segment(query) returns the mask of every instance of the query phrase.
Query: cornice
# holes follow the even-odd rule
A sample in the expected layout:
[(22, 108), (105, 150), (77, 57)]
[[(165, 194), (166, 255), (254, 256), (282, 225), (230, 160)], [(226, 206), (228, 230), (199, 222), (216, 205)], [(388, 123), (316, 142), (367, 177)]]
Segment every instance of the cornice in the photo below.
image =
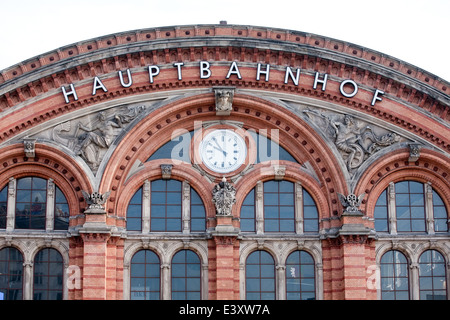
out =
[(135, 30), (107, 35), (71, 44), (26, 60), (0, 71), (0, 95), (4, 85), (22, 83), (27, 75), (27, 82), (34, 81), (40, 77), (35, 75), (58, 72), (59, 68), (71, 68), (77, 65), (94, 61), (96, 56), (105, 54), (110, 57), (118, 55), (124, 55), (140, 51), (168, 49), (183, 47), (192, 47), (211, 46), (211, 42), (216, 46), (233, 46), (253, 48), (264, 50), (269, 46), (271, 50), (316, 56), (320, 58), (349, 64), (393, 79), (414, 87), (420, 86), (423, 91), (441, 96), (436, 99), (449, 102), (450, 96), (450, 83), (420, 68), (383, 53), (351, 43), (314, 34), (291, 30), (243, 25), (187, 25)]

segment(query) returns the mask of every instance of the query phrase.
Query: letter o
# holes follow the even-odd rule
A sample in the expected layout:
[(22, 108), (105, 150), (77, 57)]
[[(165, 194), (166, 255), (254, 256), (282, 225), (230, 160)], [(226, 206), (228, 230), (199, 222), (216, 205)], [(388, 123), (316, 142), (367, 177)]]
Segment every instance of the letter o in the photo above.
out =
[[(356, 83), (352, 80), (348, 79), (349, 80), (344, 80), (341, 84), (339, 89), (341, 94), (346, 97), (348, 98), (352, 98), (353, 97), (357, 94), (358, 90), (358, 87)], [(353, 92), (349, 93), (347, 93), (344, 91), (344, 87), (346, 84), (350, 84), (354, 87)]]

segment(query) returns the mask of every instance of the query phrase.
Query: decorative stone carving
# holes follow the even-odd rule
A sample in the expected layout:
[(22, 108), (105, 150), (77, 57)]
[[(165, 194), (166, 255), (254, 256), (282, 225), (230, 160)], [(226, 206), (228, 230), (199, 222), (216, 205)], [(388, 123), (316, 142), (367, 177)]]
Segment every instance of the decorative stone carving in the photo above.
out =
[(365, 195), (365, 193), (361, 194), (358, 198), (355, 194), (350, 194), (347, 196), (345, 196), (339, 193), (337, 193), (342, 205), (344, 208), (344, 214), (357, 215), (362, 215), (361, 211), (358, 209), (361, 204), (363, 199)]
[(166, 179), (166, 180), (171, 178), (172, 170), (173, 166), (169, 164), (161, 164), (160, 167), (161, 169), (162, 179)]
[(82, 190), (82, 193), (88, 205), (87, 209), (84, 213), (103, 214), (107, 213), (106, 212), (104, 206), (103, 206), (106, 202), (111, 192), (112, 191), (109, 191), (103, 194), (98, 193), (100, 192), (95, 192), (91, 194), (87, 193), (86, 191)]
[(105, 111), (101, 111), (97, 113), (94, 119), (89, 115), (79, 120), (74, 124), (74, 121), (69, 121), (58, 125), (52, 129), (51, 138), (55, 141), (66, 146), (83, 159), (94, 172), (97, 170), (106, 152), (120, 132), (125, 129), (126, 125), (136, 118), (145, 110), (145, 106), (132, 107), (122, 108), (112, 114)]
[(236, 200), (236, 190), (234, 186), (227, 182), (225, 176), (220, 183), (215, 186), (212, 192), (213, 197), (212, 200), (215, 205), (216, 209), (216, 215), (223, 215), (227, 216), (231, 215), (232, 207)]
[(410, 154), (408, 160), (410, 162), (415, 162), (419, 159), (420, 155), (420, 144), (414, 143), (410, 143), (409, 146)]
[(286, 172), (286, 167), (284, 166), (278, 165), (274, 165), (274, 179), (277, 180), (283, 180)]
[(323, 133), (332, 140), (341, 154), (345, 162), (349, 172), (359, 168), (368, 157), (382, 149), (393, 144), (401, 141), (402, 139), (399, 135), (393, 132), (373, 126), (348, 114), (342, 115), (336, 113), (330, 112), (325, 113), (320, 111), (307, 108), (303, 111), (314, 124), (321, 128)]
[(23, 142), (24, 144), (24, 152), (26, 157), (30, 158), (34, 158), (35, 156), (35, 144), (36, 140), (34, 139), (25, 138)]
[(232, 110), (232, 103), (233, 101), (235, 88), (229, 87), (225, 87), (223, 88), (213, 88), (213, 89), (215, 93), (215, 101), (216, 115), (220, 116), (229, 115), (231, 115), (230, 114)]

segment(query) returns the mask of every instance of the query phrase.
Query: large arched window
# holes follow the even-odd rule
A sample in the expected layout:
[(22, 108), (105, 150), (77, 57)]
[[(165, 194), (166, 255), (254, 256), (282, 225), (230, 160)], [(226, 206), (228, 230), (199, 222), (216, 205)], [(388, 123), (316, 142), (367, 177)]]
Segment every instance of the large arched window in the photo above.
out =
[[(374, 211), (375, 226), (376, 232), (390, 232), (395, 228), (398, 233), (421, 232), (448, 232), (447, 215), (447, 211), (441, 198), (430, 184), (425, 185), (420, 182), (407, 180), (389, 184), (391, 185), (382, 192), (377, 200)], [(434, 220), (434, 225), (426, 222)], [(396, 220), (396, 224), (391, 224)]]
[(11, 247), (7, 247), (0, 250), (0, 298), (3, 300), (19, 300), (23, 299), (23, 257), (19, 250)]
[[(271, 233), (275, 232), (282, 233), (317, 233), (319, 229), (318, 214), (316, 203), (306, 189), (301, 187), (301, 184), (295, 184), (289, 181), (280, 181), (273, 180), (260, 183), (247, 194), (240, 208), (240, 215), (241, 231), (246, 232), (263, 232)], [(255, 197), (258, 192), (262, 197)]]
[(315, 268), (314, 261), (311, 255), (305, 251), (293, 251), (288, 257), (286, 261), (286, 300), (315, 300)]
[(268, 181), (264, 183), (264, 228), (265, 232), (295, 232), (295, 206), (294, 183), (287, 181)]
[(423, 300), (447, 300), (446, 268), (445, 259), (437, 250), (427, 250), (420, 256), (419, 263), (419, 277), (420, 299)]
[(387, 252), (382, 256), (380, 264), (381, 293), (381, 300), (409, 300), (409, 284), (408, 265), (406, 257), (399, 251), (392, 250)]
[(251, 253), (248, 257), (246, 263), (246, 300), (276, 300), (275, 287), (275, 267), (274, 260), (270, 254), (265, 251), (259, 250)]
[(422, 183), (411, 181), (404, 181), (395, 183), (395, 198), (396, 204), (397, 226), (397, 232), (426, 232), (425, 221), (425, 214), (424, 187)]
[(160, 300), (160, 261), (158, 256), (151, 250), (139, 250), (133, 257), (131, 261), (130, 282), (131, 282), (130, 295), (131, 300)]
[[(194, 232), (205, 232), (206, 228), (206, 211), (202, 200), (197, 192), (186, 182), (181, 182), (177, 180), (170, 180), (160, 179), (149, 182), (145, 181), (144, 186), (138, 189), (133, 196), (128, 204), (127, 211), (127, 231), (158, 232), (181, 232), (185, 233)], [(189, 219), (189, 224), (183, 223), (183, 214), (187, 215)]]
[(25, 177), (17, 180), (15, 220), (15, 229), (45, 229), (46, 225), (46, 215), (47, 193), (47, 180), (37, 177)]
[[(54, 184), (52, 180), (48, 180), (38, 177), (32, 176), (21, 178), (16, 181), (14, 210), (15, 214), (15, 229), (59, 230), (67, 230), (69, 225), (69, 206), (66, 197), (60, 188)], [(0, 194), (0, 212), (2, 209), (2, 194)], [(5, 193), (4, 197), (9, 197), (5, 187)], [(6, 211), (6, 202), (3, 207)], [(50, 207), (46, 204), (53, 204)]]
[(48, 249), (43, 249), (38, 252), (35, 257), (34, 263), (33, 300), (62, 300), (63, 296), (63, 260), (61, 255), (56, 249), (46, 248)]
[(190, 250), (181, 250), (174, 255), (171, 268), (172, 272), (171, 280), (172, 296), (172, 300), (201, 300), (201, 265), (200, 260), (196, 253)]
[(150, 227), (152, 232), (182, 232), (182, 203), (181, 182), (176, 180), (156, 180), (151, 182), (151, 218)]

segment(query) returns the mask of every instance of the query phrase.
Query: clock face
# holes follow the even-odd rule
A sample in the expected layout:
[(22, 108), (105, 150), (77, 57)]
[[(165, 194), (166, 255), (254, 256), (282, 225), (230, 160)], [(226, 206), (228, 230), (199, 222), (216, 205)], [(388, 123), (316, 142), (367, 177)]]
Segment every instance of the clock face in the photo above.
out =
[(228, 173), (236, 170), (245, 162), (247, 150), (244, 139), (233, 131), (225, 129), (218, 129), (220, 130), (215, 130), (207, 134), (202, 141), (199, 148), (201, 158), (204, 165), (214, 172), (221, 173)]

